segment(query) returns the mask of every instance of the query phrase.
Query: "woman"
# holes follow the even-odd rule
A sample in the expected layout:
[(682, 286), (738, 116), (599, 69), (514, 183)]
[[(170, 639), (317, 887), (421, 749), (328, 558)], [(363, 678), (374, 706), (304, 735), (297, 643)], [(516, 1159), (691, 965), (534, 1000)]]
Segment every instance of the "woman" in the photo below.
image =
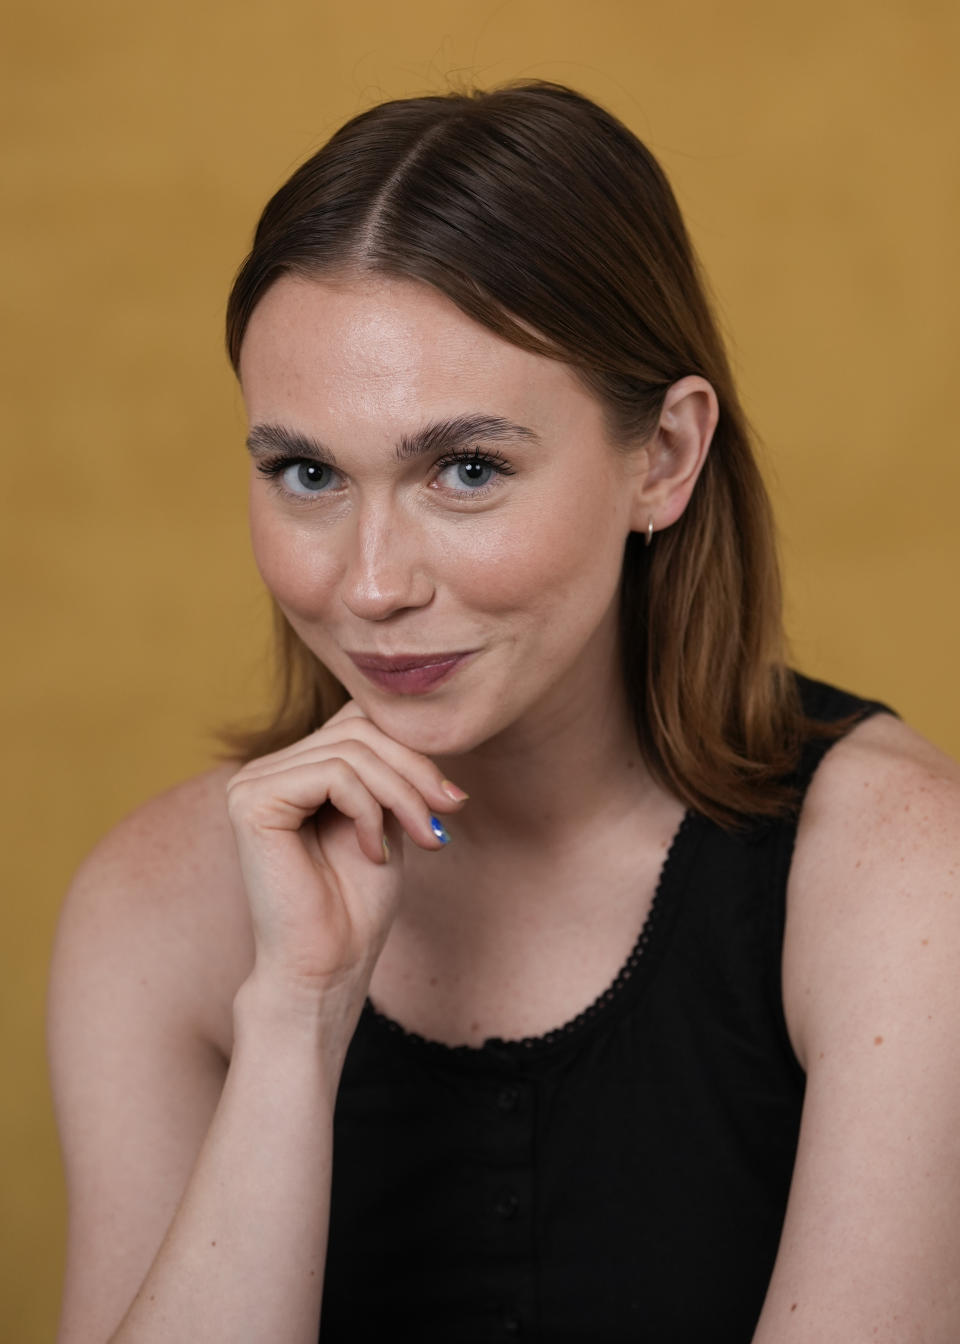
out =
[(51, 1053), (72, 1205), (62, 1341), (309, 1341), (351, 1340), (748, 1341), (955, 1340), (959, 1328), (960, 1072), (957, 1068), (958, 769), (881, 706), (793, 675), (784, 665), (774, 549), (767, 504), (723, 352), (671, 190), (647, 150), (608, 113), (564, 86), (536, 82), (487, 92), (396, 101), (352, 119), (269, 202), (229, 300), (228, 343), (249, 414), (253, 548), (280, 615), (286, 690), (270, 728), (239, 743), (234, 761), (153, 801), (118, 827), (84, 864), (64, 908), (51, 985)]

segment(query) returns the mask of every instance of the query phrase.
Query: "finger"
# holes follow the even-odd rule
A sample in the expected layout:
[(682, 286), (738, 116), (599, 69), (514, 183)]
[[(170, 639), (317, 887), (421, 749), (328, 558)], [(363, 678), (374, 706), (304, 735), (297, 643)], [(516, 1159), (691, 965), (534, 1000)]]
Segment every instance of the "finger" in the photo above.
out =
[(231, 780), (227, 787), (228, 812), (241, 842), (252, 833), (295, 832), (327, 803), (355, 823), (358, 843), (363, 853), (374, 863), (381, 864), (385, 862), (383, 808), (349, 764), (339, 757), (326, 760), (294, 764), (269, 776)]
[(445, 776), (443, 772), (430, 757), (401, 744), (380, 730), (371, 720), (364, 716), (355, 716), (327, 730), (336, 736), (335, 741), (347, 736), (364, 742), (416, 787), (435, 811), (450, 812), (458, 810), (468, 800), (468, 794)]
[(438, 849), (446, 842), (438, 832), (431, 803), (425, 799), (419, 788), (367, 744), (356, 739), (346, 739), (335, 743), (321, 742), (293, 757), (282, 760), (265, 758), (248, 777), (261, 781), (281, 777), (287, 770), (322, 760), (342, 760), (347, 762), (382, 808), (393, 814), (414, 843), (428, 849)]
[(356, 715), (335, 724), (331, 723), (284, 749), (248, 763), (241, 772), (252, 776), (273, 771), (280, 765), (301, 759), (313, 759), (316, 752), (330, 749), (339, 755), (341, 744), (353, 741), (364, 743), (412, 785), (424, 798), (432, 811), (447, 813), (458, 810), (469, 796), (454, 783), (444, 777), (443, 773), (430, 758), (399, 743), (385, 734), (364, 716)]
[(350, 699), (344, 705), (326, 720), (324, 726), (336, 725), (339, 722), (348, 720), (354, 718), (366, 718), (368, 717), (356, 700)]

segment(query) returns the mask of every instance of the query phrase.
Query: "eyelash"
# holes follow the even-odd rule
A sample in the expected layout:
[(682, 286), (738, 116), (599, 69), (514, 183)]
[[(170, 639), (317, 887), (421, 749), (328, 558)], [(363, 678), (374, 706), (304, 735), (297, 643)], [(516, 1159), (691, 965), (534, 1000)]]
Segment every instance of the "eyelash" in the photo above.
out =
[[(468, 450), (454, 450), (440, 458), (435, 465), (435, 470), (438, 474), (448, 467), (468, 463), (492, 468), (497, 475), (506, 476), (515, 474), (515, 469), (497, 452), (475, 448)], [(490, 487), (480, 487), (462, 493), (467, 494), (484, 495)]]
[(310, 464), (316, 462), (313, 458), (290, 455), (278, 455), (261, 460), (255, 464), (258, 473), (271, 480), (276, 480), (290, 467), (306, 463)]
[[(500, 476), (515, 475), (515, 469), (500, 454), (475, 447), (469, 450), (455, 450), (443, 455), (433, 466), (437, 475), (448, 467), (465, 463), (491, 467)], [(289, 467), (311, 462), (315, 459), (288, 455), (279, 455), (257, 462), (256, 470), (270, 481), (289, 498), (299, 501), (310, 499), (309, 494), (297, 495), (281, 486), (280, 477)], [(483, 497), (491, 488), (489, 484), (461, 492), (462, 497), (472, 495)]]

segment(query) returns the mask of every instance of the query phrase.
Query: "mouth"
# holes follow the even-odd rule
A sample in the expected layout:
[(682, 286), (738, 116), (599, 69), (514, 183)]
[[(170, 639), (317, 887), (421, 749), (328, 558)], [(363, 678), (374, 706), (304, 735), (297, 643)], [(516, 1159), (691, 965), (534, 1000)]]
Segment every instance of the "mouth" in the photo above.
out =
[(379, 688), (396, 694), (421, 695), (433, 690), (451, 678), (454, 674), (477, 650), (420, 654), (381, 655), (358, 653), (349, 653), (351, 660), (370, 682)]

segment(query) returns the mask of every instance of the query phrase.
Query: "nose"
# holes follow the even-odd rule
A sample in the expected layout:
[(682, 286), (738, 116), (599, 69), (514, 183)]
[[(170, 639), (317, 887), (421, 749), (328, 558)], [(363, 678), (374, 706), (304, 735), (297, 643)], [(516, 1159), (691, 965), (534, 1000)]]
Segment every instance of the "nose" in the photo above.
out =
[(428, 606), (434, 595), (434, 585), (429, 573), (424, 539), (414, 521), (402, 513), (383, 507), (369, 506), (354, 515), (346, 565), (343, 572), (341, 594), (343, 603), (354, 616), (369, 621), (383, 621), (403, 610)]

